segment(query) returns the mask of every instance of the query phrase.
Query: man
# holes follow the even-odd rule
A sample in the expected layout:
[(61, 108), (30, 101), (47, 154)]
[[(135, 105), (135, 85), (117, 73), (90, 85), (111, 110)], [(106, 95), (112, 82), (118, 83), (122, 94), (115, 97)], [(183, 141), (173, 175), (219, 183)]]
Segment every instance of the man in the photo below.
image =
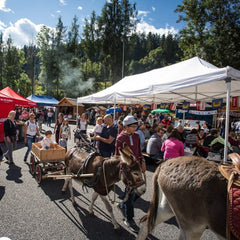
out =
[(99, 151), (102, 157), (111, 157), (115, 150), (115, 142), (117, 135), (117, 127), (118, 126), (114, 125), (112, 117), (110, 114), (108, 114), (104, 116), (104, 122), (105, 124), (100, 135), (98, 135), (92, 138), (92, 140), (98, 140), (100, 141), (99, 146)]
[[(146, 172), (146, 166), (145, 162), (141, 153), (140, 143), (140, 139), (139, 134), (135, 132), (137, 127), (138, 127), (138, 121), (132, 116), (128, 116), (124, 118), (123, 123), (124, 130), (121, 133), (117, 138), (116, 143), (115, 151), (115, 155), (119, 155), (119, 153), (118, 149), (122, 147), (125, 143), (126, 144), (131, 148), (136, 159), (136, 160), (140, 162), (142, 168), (142, 172)], [(119, 204), (119, 207), (124, 217), (124, 223), (131, 231), (136, 232), (138, 231), (138, 228), (133, 218), (134, 216), (134, 203), (138, 197), (138, 196), (133, 189), (131, 191), (128, 196), (128, 190), (126, 187), (125, 192), (125, 196), (123, 202)]]
[(140, 137), (140, 141), (141, 151), (145, 151), (146, 149), (147, 142), (148, 142), (145, 138), (145, 130), (146, 128), (144, 124), (142, 124), (137, 131), (137, 133), (138, 133)]
[(151, 158), (156, 159), (163, 158), (163, 153), (161, 152), (162, 142), (162, 138), (164, 134), (164, 130), (160, 127), (158, 127), (157, 130), (157, 132), (152, 135), (148, 141), (146, 149), (147, 154), (149, 154)]

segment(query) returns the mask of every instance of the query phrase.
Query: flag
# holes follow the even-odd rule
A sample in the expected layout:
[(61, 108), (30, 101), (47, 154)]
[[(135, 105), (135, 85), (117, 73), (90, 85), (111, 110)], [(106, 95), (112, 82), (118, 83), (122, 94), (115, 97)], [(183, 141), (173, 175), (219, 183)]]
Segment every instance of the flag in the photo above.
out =
[(166, 103), (161, 103), (160, 105), (160, 109), (165, 109), (166, 107)]
[(176, 109), (177, 104), (175, 103), (171, 103), (170, 105), (170, 109), (171, 111), (175, 111)]
[(232, 98), (232, 107), (233, 107), (236, 108), (234, 107), (239, 107), (239, 97), (237, 96), (233, 97)]
[(190, 105), (190, 103), (188, 102), (183, 102), (182, 110), (183, 109), (184, 110), (188, 110)]
[(213, 100), (212, 101), (212, 108), (217, 109), (222, 108), (223, 100), (224, 99), (215, 99)]
[(151, 110), (153, 110), (157, 108), (157, 104), (153, 103), (151, 105)]
[(200, 111), (203, 110), (204, 112), (205, 108), (205, 102), (201, 101), (197, 101), (196, 104), (196, 110)]

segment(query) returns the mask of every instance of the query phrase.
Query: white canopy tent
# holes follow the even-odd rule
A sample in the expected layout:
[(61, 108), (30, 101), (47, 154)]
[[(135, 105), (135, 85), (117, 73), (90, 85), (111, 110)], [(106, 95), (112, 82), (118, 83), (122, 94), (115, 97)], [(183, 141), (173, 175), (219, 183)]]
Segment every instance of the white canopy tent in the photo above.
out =
[[(76, 99), (78, 103), (115, 103), (131, 104), (142, 103), (146, 104), (166, 102), (181, 102), (185, 100), (190, 101), (210, 101), (213, 99), (226, 97), (226, 123), (229, 123), (230, 92), (232, 96), (240, 96), (240, 71), (230, 67), (219, 68), (197, 57), (195, 57), (179, 63), (140, 74), (129, 76), (124, 78), (110, 87), (97, 93)], [(228, 124), (226, 124), (225, 135), (225, 146), (227, 146)], [(224, 160), (225, 162), (227, 158), (227, 149), (225, 149)]]

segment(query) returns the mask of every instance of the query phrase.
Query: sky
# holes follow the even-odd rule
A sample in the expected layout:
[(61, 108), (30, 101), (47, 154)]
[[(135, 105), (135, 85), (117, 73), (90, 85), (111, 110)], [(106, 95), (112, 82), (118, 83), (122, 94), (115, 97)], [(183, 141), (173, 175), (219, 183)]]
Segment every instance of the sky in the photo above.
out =
[[(107, 0), (0, 0), (0, 31), (3, 32), (3, 39), (5, 43), (9, 35), (11, 35), (14, 46), (21, 47), (24, 45), (35, 44), (35, 36), (43, 25), (53, 28), (56, 27), (58, 21), (58, 17), (61, 16), (64, 26), (70, 28), (74, 16), (76, 15), (79, 21), (80, 28), (79, 29), (81, 35), (85, 18), (89, 19), (93, 10), (99, 16), (104, 5)], [(136, 3), (136, 7), (138, 11), (138, 15), (139, 21), (137, 25), (137, 32), (150, 32), (161, 34), (166, 34), (169, 32), (176, 34), (182, 28), (184, 23), (176, 23), (179, 15), (173, 11), (178, 7), (176, 6), (181, 4), (182, 0), (130, 0), (130, 3)]]

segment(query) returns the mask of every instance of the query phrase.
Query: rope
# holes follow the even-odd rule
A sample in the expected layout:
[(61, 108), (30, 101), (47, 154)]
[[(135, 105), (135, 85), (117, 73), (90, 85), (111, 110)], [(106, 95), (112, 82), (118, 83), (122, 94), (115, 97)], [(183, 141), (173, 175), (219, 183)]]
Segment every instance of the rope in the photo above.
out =
[(103, 170), (104, 182), (107, 194), (109, 200), (113, 205), (116, 201), (116, 196), (115, 187), (115, 183), (114, 186), (114, 199), (112, 199), (110, 198), (108, 189), (107, 184), (105, 170), (105, 160), (103, 163)]

